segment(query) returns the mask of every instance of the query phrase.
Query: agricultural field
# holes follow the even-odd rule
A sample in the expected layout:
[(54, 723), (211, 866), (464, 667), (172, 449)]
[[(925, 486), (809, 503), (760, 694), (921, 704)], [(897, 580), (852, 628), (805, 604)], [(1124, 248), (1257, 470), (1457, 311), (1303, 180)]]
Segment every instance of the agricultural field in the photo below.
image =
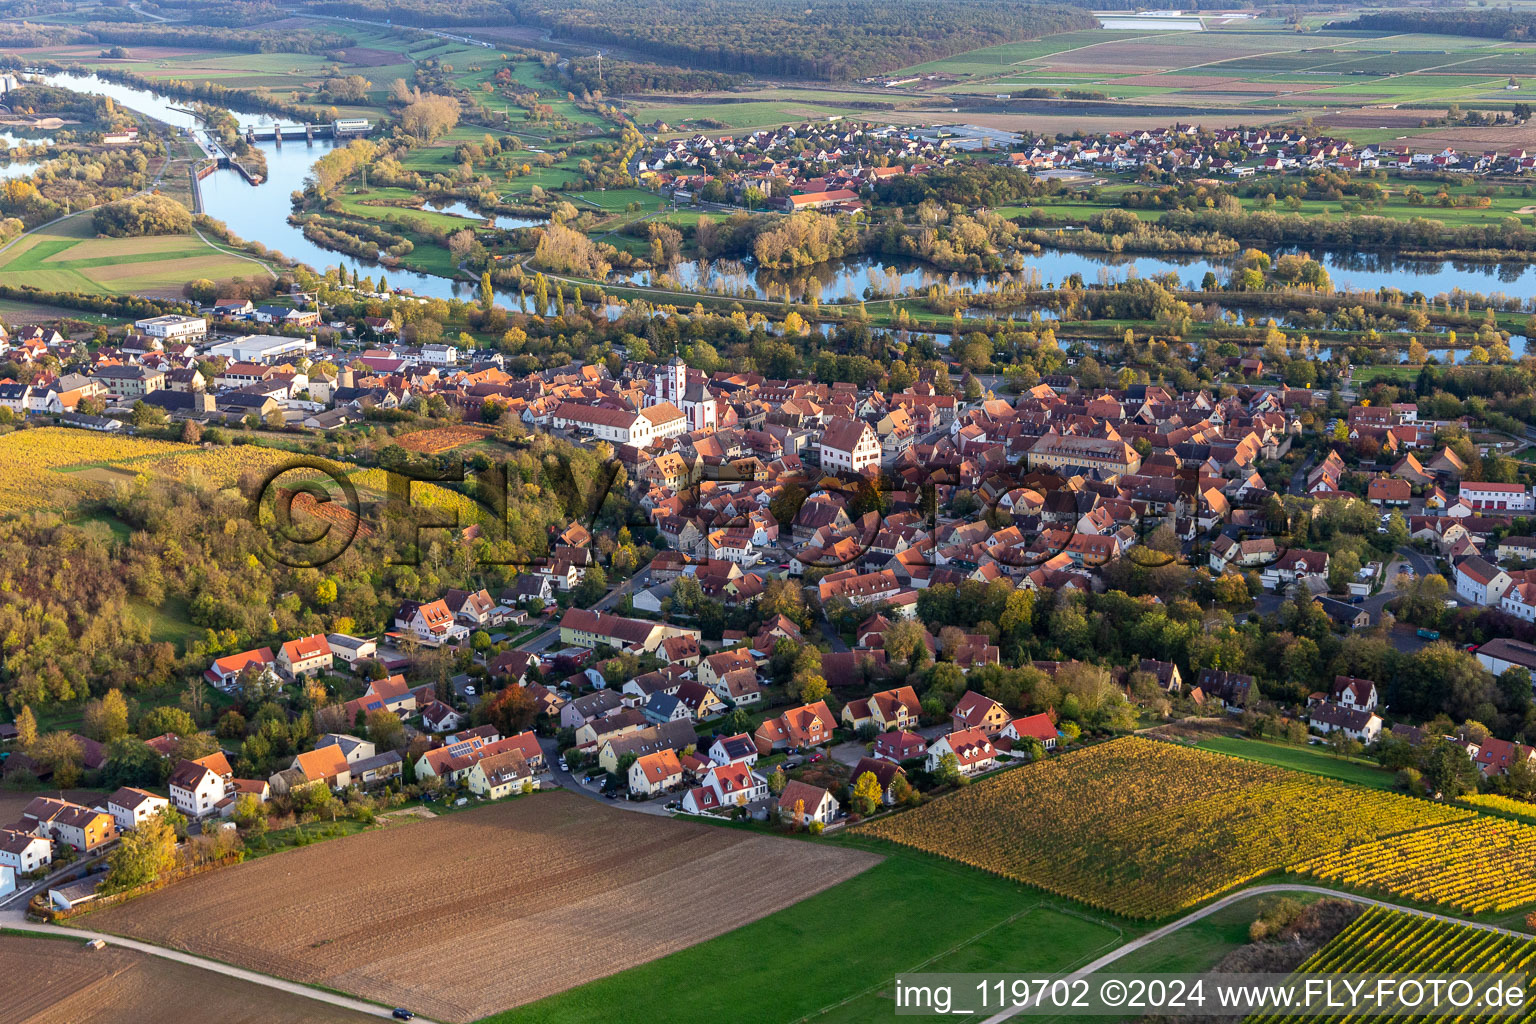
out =
[(496, 1016), (483, 1024), (586, 1024), (598, 1018), (610, 1024), (654, 1024), (659, 1021), (729, 1020), (734, 1024), (778, 1024), (798, 1020), (829, 1024), (860, 1024), (889, 1019), (894, 1009), (891, 978), (903, 971), (995, 971), (1002, 962), (1055, 972), (1070, 971), (1142, 933), (1146, 926), (1094, 912), (1006, 880), (912, 850), (845, 834), (820, 840), (837, 847), (874, 850), (888, 855), (871, 869), (746, 926), (653, 961)]
[(91, 478), (81, 474), (97, 468), (121, 466), (189, 450), (188, 446), (163, 441), (126, 437), (114, 437), (71, 428), (40, 428), (0, 435), (0, 513), (13, 515), (36, 511), (58, 511), (70, 506)]
[(549, 793), (393, 829), (361, 833), (206, 874), (81, 919), (82, 926), (141, 938), (290, 979), (337, 989), (389, 1005), (405, 1005), (442, 1021), (467, 1022), (635, 966), (744, 925), (858, 874), (879, 861), (872, 853), (618, 811), (565, 793)]
[(0, 252), (0, 285), (30, 285), (44, 290), (96, 294), (131, 294), (180, 298), (185, 282), (202, 276), (219, 281), (266, 274), (265, 265), (249, 257), (231, 255), (207, 243), (195, 234), (124, 238), (96, 238), (89, 213), (83, 213), (21, 237)]
[(493, 434), (494, 428), (469, 425), (429, 428), (396, 437), (393, 442), (408, 451), (425, 454), (440, 454), (461, 446), (478, 442)]
[(1466, 812), (1201, 750), (1132, 737), (1099, 745), (989, 779), (917, 809), (863, 826), (861, 831), (989, 871), (1135, 919), (1167, 916), (1324, 848), (1334, 852), (1393, 833), (1469, 817)]
[(196, 1024), (214, 1019), (227, 1024), (364, 1024), (374, 1017), (191, 966), (121, 948), (89, 950), (81, 942), (8, 934), (0, 936), (0, 960), (7, 968), (0, 972), (0, 1019), (8, 1024), (66, 1024), (107, 1019), (119, 1024)]
[[(1375, 907), (1369, 908), (1293, 973), (1297, 976), (1313, 974), (1389, 972), (1405, 970), (1428, 973), (1527, 972), (1536, 960), (1536, 942)], [(1321, 1021), (1338, 1017), (1269, 1014), (1249, 1017), (1244, 1024), (1277, 1024), (1281, 1021)], [(1350, 1021), (1369, 1022), (1389, 1020), (1403, 1024), (1431, 1019), (1422, 1016), (1350, 1014)], [(1522, 1011), (1498, 1019), (1527, 1024), (1536, 1012), (1528, 1006)]]
[(1481, 817), (1471, 820), (1400, 835), (1304, 861), (1294, 870), (1326, 881), (1389, 894), (1420, 902), (1444, 905), (1469, 914), (1507, 911), (1536, 901), (1536, 828), (1507, 820)]

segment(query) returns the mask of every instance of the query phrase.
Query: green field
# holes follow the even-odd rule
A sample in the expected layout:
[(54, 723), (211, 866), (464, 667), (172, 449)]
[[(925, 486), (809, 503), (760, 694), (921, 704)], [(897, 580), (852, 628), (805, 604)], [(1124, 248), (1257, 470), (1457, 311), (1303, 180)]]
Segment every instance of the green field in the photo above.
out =
[(1294, 745), (1240, 737), (1218, 737), (1202, 741), (1199, 746), (1205, 749), (1372, 788), (1389, 790), (1395, 787), (1394, 774), (1362, 759), (1341, 759), (1321, 747)]
[(0, 252), (0, 284), (29, 285), (49, 291), (69, 291), (96, 294), (154, 294), (179, 296), (186, 281), (202, 277), (218, 280), (263, 274), (263, 266), (254, 260), (226, 254), (194, 235), (174, 235), (131, 238), (95, 238), (90, 213), (83, 213), (19, 238)]
[(838, 840), (882, 853), (887, 859), (859, 876), (733, 932), (641, 966), (487, 1019), (496, 1024), (580, 1024), (600, 1018), (608, 1024), (717, 1019), (744, 1024), (806, 1020), (860, 1024), (890, 1018), (894, 1009), (889, 989), (898, 971), (1069, 970), (1139, 935), (1145, 926), (1118, 921), (993, 876), (871, 840)]

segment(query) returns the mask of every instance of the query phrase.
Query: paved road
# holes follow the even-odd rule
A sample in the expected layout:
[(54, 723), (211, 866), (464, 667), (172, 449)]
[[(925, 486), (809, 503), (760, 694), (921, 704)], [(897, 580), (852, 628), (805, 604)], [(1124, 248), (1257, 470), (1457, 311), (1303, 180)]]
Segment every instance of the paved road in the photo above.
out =
[[(1083, 966), (1069, 976), (1074, 979), (1086, 976), (1103, 969), (1133, 952), (1178, 931), (1234, 903), (1254, 896), (1275, 893), (1311, 893), (1338, 898), (1365, 905), (1393, 910), (1419, 917), (1462, 925), (1466, 927), (1522, 939), (1530, 939), (1528, 934), (1492, 925), (1477, 923), (1426, 911), (1399, 906), (1388, 902), (1313, 885), (1277, 883), (1252, 887), (1234, 892), (1192, 913), (1129, 942)], [(999, 1024), (1020, 1013), (1023, 1007), (1014, 1007), (1002, 1011), (986, 1019), (982, 1024)]]
[(558, 744), (553, 737), (541, 737), (540, 744), (544, 751), (549, 773), (562, 788), (608, 806), (656, 816), (670, 817), (675, 813), (665, 808), (665, 803), (672, 799), (680, 799), (681, 794), (670, 794), (666, 797), (647, 801), (632, 801), (618, 798), (611, 800), (604, 797), (598, 787), (583, 785), (577, 775), (560, 768)]
[[(336, 993), (259, 973), (179, 951), (116, 936), (67, 927), (30, 922), (18, 911), (0, 912), (0, 926), (21, 931), (86, 940), (100, 939), (110, 945), (128, 949), (195, 967), (376, 1017), (391, 1018), (391, 1009)], [(428, 1018), (417, 1016), (417, 1020), (427, 1024), (438, 1024)]]

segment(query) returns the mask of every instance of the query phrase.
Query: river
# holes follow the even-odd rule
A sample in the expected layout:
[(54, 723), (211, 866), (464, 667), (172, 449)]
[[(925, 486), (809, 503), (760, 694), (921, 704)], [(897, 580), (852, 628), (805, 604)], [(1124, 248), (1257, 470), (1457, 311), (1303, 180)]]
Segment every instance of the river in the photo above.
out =
[[(1009, 282), (1058, 284), (1076, 273), (1089, 285), (1171, 273), (1185, 286), (1198, 287), (1207, 271), (1225, 277), (1227, 260), (1181, 256), (1131, 257), (1052, 250), (1025, 257), (1023, 273), (986, 275), (944, 271), (911, 259), (875, 256), (836, 260), (789, 272), (758, 268), (751, 259), (683, 263), (668, 274), (683, 290), (762, 299), (807, 299), (814, 295), (820, 303), (863, 299), (868, 294), (887, 296), (943, 284), (953, 288), (980, 289)], [(256, 143), (267, 159), (267, 180), (253, 188), (232, 170), (216, 171), (202, 181), (203, 210), (238, 234), (319, 269), (334, 265), (375, 277), (382, 269), (390, 284), (429, 297), (470, 297), (477, 285), (397, 268), (384, 268), (320, 247), (287, 221), (291, 193), (302, 188), (312, 163), (332, 147), (331, 141), (271, 140)], [(1536, 292), (1536, 265), (1403, 260), (1361, 252), (1325, 252), (1318, 255), (1337, 289), (1375, 289), (1390, 287), (1431, 296), (1456, 289), (1486, 293), (1515, 291), (1523, 298)], [(37, 75), (49, 84), (110, 97), (125, 106), (187, 131), (199, 131), (200, 123), (175, 100), (89, 75)], [(436, 207), (442, 212), (472, 220), (486, 219), (459, 201)], [(646, 272), (613, 277), (611, 284), (650, 284), (660, 275)], [(275, 122), (271, 115), (231, 110), (242, 124)], [(527, 218), (497, 218), (497, 227), (510, 228), (538, 223)]]

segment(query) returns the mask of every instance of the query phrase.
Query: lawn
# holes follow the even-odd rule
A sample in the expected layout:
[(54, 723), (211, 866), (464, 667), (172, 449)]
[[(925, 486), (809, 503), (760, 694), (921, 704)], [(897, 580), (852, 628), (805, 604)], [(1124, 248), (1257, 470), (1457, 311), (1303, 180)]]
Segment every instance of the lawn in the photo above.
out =
[(601, 191), (588, 191), (568, 193), (566, 197), (580, 209), (595, 207), (609, 213), (624, 212), (630, 203), (639, 203), (644, 210), (654, 210), (666, 203), (664, 198), (653, 193), (637, 189), (613, 189)]
[(1238, 757), (1377, 789), (1394, 789), (1394, 774), (1362, 759), (1345, 760), (1319, 747), (1293, 745), (1240, 737), (1215, 737), (1198, 744), (1203, 748)]
[(255, 262), (226, 254), (210, 246), (194, 234), (123, 238), (96, 238), (89, 213), (82, 213), (20, 239), (0, 254), (0, 284), (29, 285), (51, 291), (73, 291), (94, 294), (179, 294), (186, 281), (200, 277), (222, 280), (260, 272)]
[(1116, 921), (990, 875), (889, 845), (850, 837), (836, 842), (885, 854), (886, 860), (850, 880), (736, 930), (652, 962), (487, 1019), (495, 1024), (581, 1024), (601, 1017), (607, 1024), (651, 1024), (656, 1021), (725, 1020), (746, 1024), (813, 1018), (819, 1022), (865, 1022), (889, 1018), (894, 1008), (888, 990), (897, 972), (915, 970), (956, 972), (1027, 968), (1044, 972), (1065, 972), (1136, 936), (1143, 926)]

